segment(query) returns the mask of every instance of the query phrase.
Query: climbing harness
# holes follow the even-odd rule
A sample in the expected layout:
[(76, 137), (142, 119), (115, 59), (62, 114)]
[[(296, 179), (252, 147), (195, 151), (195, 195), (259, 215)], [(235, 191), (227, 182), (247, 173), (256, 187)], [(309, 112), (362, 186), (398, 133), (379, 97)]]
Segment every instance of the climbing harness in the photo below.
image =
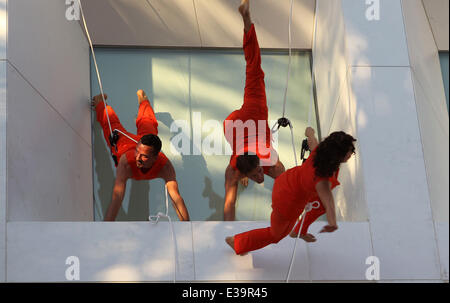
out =
[(301, 151), (301, 159), (303, 164), (305, 162), (307, 158), (305, 158), (305, 153), (308, 151), (310, 151), (309, 146), (307, 140), (308, 139), (304, 139), (302, 142)]
[[(103, 87), (96, 58), (94, 49), (90, 35), (88, 30), (82, 5), (80, 0), (78, 2), (84, 27), (88, 40), (93, 59), (98, 81), (101, 94), (105, 107), (108, 124), (110, 131), (109, 141), (111, 146), (111, 155), (117, 167), (118, 161), (117, 157), (113, 154), (113, 147), (118, 153), (117, 143), (119, 139), (119, 133), (123, 135), (136, 143), (139, 143), (137, 141), (118, 129), (113, 130), (111, 124), (108, 113), (106, 101), (104, 95)], [(168, 214), (168, 195), (167, 184), (165, 187), (166, 209), (166, 214), (160, 212), (155, 216), (149, 216), (149, 221), (153, 224), (157, 224), (160, 218), (167, 218), (169, 222), (173, 240), (174, 244), (174, 263), (175, 265), (173, 281), (175, 284), (176, 280), (176, 274), (178, 266), (178, 256), (176, 238), (173, 226), (173, 222)]]

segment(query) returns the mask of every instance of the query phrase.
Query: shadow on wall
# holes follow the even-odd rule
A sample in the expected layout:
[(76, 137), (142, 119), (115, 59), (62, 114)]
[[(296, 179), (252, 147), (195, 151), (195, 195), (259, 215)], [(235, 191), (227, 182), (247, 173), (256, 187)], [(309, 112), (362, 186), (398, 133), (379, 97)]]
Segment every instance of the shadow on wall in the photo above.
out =
[[(205, 158), (201, 155), (187, 155), (181, 154), (182, 160), (182, 169), (177, 171), (177, 180), (191, 180), (193, 173), (205, 176), (204, 180), (205, 182), (202, 196), (209, 199), (209, 208), (216, 211), (205, 220), (212, 220), (219, 221), (223, 220), (223, 213), (224, 197), (220, 196), (213, 190), (210, 171), (209, 172)], [(170, 113), (156, 113), (157, 120), (160, 121), (169, 128), (175, 122)], [(186, 205), (190, 214), (192, 220), (195, 218), (195, 213), (191, 213), (193, 208), (188, 206), (190, 202), (186, 201)], [(183, 141), (189, 141), (192, 149), (194, 145), (192, 138), (183, 137)], [(178, 133), (174, 133), (171, 140), (176, 136), (181, 135)], [(192, 108), (190, 107), (190, 112), (192, 118)], [(189, 103), (191, 103), (190, 94), (189, 96)], [(191, 122), (191, 133), (192, 131), (192, 120)], [(183, 193), (181, 193), (182, 197)]]

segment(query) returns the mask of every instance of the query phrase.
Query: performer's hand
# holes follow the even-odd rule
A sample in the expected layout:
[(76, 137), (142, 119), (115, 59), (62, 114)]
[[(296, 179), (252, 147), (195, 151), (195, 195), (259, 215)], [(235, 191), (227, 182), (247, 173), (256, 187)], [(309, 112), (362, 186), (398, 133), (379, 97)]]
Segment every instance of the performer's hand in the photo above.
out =
[(248, 187), (249, 180), (248, 177), (245, 177), (241, 179), (240, 182), (244, 187)]
[(306, 234), (302, 236), (299, 237), (302, 238), (304, 241), (309, 242), (314, 242), (316, 241), (316, 237), (315, 239), (314, 235), (310, 234)]
[(305, 136), (308, 137), (314, 137), (315, 133), (314, 129), (310, 127), (307, 127), (305, 131)]
[(328, 225), (324, 226), (320, 232), (321, 233), (326, 232), (330, 233), (333, 232), (338, 229), (338, 226), (336, 225)]
[[(92, 98), (91, 105), (94, 107), (96, 107), (98, 103), (99, 103), (103, 101), (102, 95), (100, 94), (98, 95), (97, 95)], [(103, 96), (104, 96), (104, 100), (107, 100), (108, 98), (108, 97), (105, 93)]]

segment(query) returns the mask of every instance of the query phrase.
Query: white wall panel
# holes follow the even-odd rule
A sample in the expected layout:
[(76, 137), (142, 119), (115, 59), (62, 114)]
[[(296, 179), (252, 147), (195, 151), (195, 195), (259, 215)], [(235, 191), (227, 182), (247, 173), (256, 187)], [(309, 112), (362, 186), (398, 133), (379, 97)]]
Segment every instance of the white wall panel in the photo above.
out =
[(441, 73), (438, 50), (434, 42), (433, 34), (429, 25), (421, 0), (406, 0), (402, 1), (412, 71), (416, 102), (425, 162), (434, 220), (449, 222), (449, 172), (448, 168), (449, 162), (449, 118), (446, 106), (446, 100)]
[(101, 45), (142, 46), (183, 46), (185, 47), (201, 45), (193, 1), (179, 0), (163, 1), (165, 0), (150, 0), (146, 1), (138, 0), (103, 0), (89, 1), (82, 1), (86, 17), (89, 30), (95, 45)]
[[(337, 219), (344, 221), (368, 221), (367, 207), (365, 199), (365, 190), (362, 161), (362, 158), (360, 153), (358, 133), (354, 122), (355, 118), (352, 109), (349, 95), (347, 89), (343, 89), (341, 95), (331, 122), (331, 127), (328, 133), (321, 133), (324, 138), (333, 132), (338, 131), (343, 131), (351, 135), (358, 140), (355, 144), (356, 150), (356, 155), (349, 159), (348, 163), (343, 163), (340, 168), (339, 179), (341, 185), (333, 190), (336, 206)], [(343, 78), (343, 87), (347, 88), (347, 78)]]
[[(198, 21), (203, 47), (242, 47), (242, 41), (243, 25), (242, 18), (238, 11), (240, 0), (194, 0), (197, 11)], [(257, 28), (259, 37), (259, 43), (262, 48), (288, 48), (288, 32), (290, 8), (290, 1), (286, 0), (281, 1), (261, 0), (250, 2), (252, 20)], [(295, 0), (293, 5), (292, 38), (292, 47), (302, 49), (310, 49), (313, 25), (315, 0)]]
[[(425, 8), (429, 23), (432, 29), (434, 38), (437, 46), (440, 51), (449, 51), (449, 0), (422, 0), (424, 8)], [(413, 3), (416, 1), (412, 1)]]
[(354, 67), (352, 73), (352, 86), (354, 102), (357, 106), (357, 120), (362, 160), (364, 164), (364, 176), (368, 208), (375, 256), (379, 257), (382, 265), (385, 269), (382, 273), (382, 279), (438, 279), (440, 275), (438, 258), (425, 170), (410, 69), (406, 68)]
[(66, 8), (65, 1), (43, 0), (36, 1), (20, 0), (15, 0), (8, 3), (8, 60), (23, 76), (64, 118), (73, 129), (86, 143), (91, 144), (90, 109), (88, 105), (90, 97), (89, 74), (89, 49), (87, 41), (77, 21), (67, 21), (66, 16)]
[(43, 221), (56, 220), (60, 221), (93, 220), (92, 185), (92, 151), (90, 146), (69, 126), (64, 118), (28, 84), (14, 68), (8, 65), (7, 73), (8, 89), (8, 126), (7, 130), (8, 174), (8, 218), (12, 221)]
[[(173, 244), (169, 222), (161, 222), (155, 225), (148, 222), (9, 222), (8, 226), (8, 282), (66, 282), (66, 270), (70, 267), (65, 262), (68, 257), (75, 256), (79, 261), (80, 282), (127, 282), (152, 281), (167, 282), (172, 281), (175, 267)], [(176, 236), (178, 258), (177, 281), (268, 281), (285, 282), (287, 276), (295, 241), (288, 236), (280, 242), (243, 256), (237, 256), (224, 240), (226, 236), (256, 228), (269, 226), (267, 222), (174, 222), (174, 228)], [(316, 234), (318, 241), (307, 245), (302, 239), (298, 240), (295, 260), (290, 277), (290, 282), (325, 281), (366, 281), (365, 273), (368, 266), (365, 262), (366, 258), (372, 255), (368, 223), (339, 223), (339, 230), (331, 234), (317, 234), (324, 224), (318, 222), (311, 225), (310, 232)]]
[[(80, 281), (88, 282), (103, 281), (135, 282), (142, 281), (162, 281), (169, 282), (173, 280), (175, 267), (174, 248), (169, 222), (161, 222), (154, 224), (147, 222), (110, 222), (86, 223), (76, 222), (64, 223), (60, 222), (44, 223), (8, 223), (8, 282), (66, 282), (66, 259), (70, 256), (78, 256), (80, 267)], [(192, 234), (190, 222), (174, 222), (174, 228), (176, 235), (178, 255), (177, 281), (194, 280), (193, 271)]]
[(325, 135), (329, 133), (335, 110), (343, 92), (347, 89), (345, 81), (347, 72), (346, 44), (345, 43), (345, 28), (341, 5), (341, 0), (320, 0), (318, 3), (316, 38), (316, 44), (313, 56), (314, 61), (316, 82), (318, 112), (322, 134)]
[(366, 279), (365, 274), (368, 267), (365, 262), (368, 257), (373, 255), (371, 243), (371, 237), (368, 223), (345, 222), (341, 224), (338, 222), (339, 229), (332, 233), (327, 233), (317, 234), (327, 222), (316, 222), (311, 225), (309, 232), (316, 234), (317, 241), (308, 245), (309, 251), (309, 261), (311, 268), (311, 279), (314, 281), (322, 280), (323, 281), (329, 280), (342, 281), (363, 281)]
[[(334, 131), (344, 131), (357, 138), (357, 129), (355, 124), (354, 109), (350, 102), (348, 86), (350, 82), (349, 77), (346, 44), (346, 34), (342, 9), (342, 2), (333, 0), (322, 0), (318, 2), (317, 13), (316, 46), (314, 52), (314, 68), (316, 79), (317, 101), (322, 139)], [(367, 212), (364, 194), (364, 184), (362, 176), (362, 164), (359, 154), (347, 163), (342, 166), (340, 176), (341, 185), (334, 192), (337, 205), (337, 212), (338, 220), (362, 221), (367, 220)]]
[[(282, 281), (286, 279), (288, 271), (294, 243), (293, 239), (287, 237), (275, 245), (270, 245), (260, 250), (252, 252), (244, 256), (237, 256), (225, 241), (226, 237), (257, 228), (264, 228), (269, 226), (269, 222), (193, 222), (193, 239), (196, 276), (196, 281), (231, 281), (235, 280), (240, 281), (244, 280), (257, 281)], [(291, 277), (292, 280), (309, 280), (309, 272), (307, 262), (305, 241), (300, 240), (297, 247), (296, 265)]]
[[(380, 14), (378, 20), (369, 21), (366, 17), (366, 11), (372, 6), (365, 3), (368, 1), (352, 0), (342, 0), (342, 8), (344, 15), (346, 34), (346, 40), (349, 57), (349, 63), (353, 66), (409, 66), (405, 33), (403, 24), (400, 0), (380, 0), (379, 10)], [(369, 1), (372, 3), (378, 3), (378, 1)]]
[[(209, 47), (241, 47), (243, 27), (242, 19), (238, 11), (240, 0), (174, 0), (170, 1), (158, 0), (96, 0), (96, 1), (82, 1), (86, 13), (88, 26), (91, 33), (94, 44), (99, 45), (139, 46)], [(251, 11), (254, 23), (260, 29), (261, 47), (266, 48), (288, 48), (288, 24), (290, 8), (290, 0), (277, 1), (265, 0), (259, 0), (251, 2)], [(314, 8), (315, 0), (294, 0), (292, 34), (293, 48), (307, 49), (311, 48)]]

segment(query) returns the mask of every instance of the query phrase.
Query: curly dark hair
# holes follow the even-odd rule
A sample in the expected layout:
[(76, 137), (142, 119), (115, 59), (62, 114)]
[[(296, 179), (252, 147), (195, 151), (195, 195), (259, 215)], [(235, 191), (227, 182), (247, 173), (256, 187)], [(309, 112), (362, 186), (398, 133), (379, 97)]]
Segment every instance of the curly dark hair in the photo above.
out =
[(338, 170), (340, 165), (345, 158), (348, 152), (355, 152), (355, 148), (354, 144), (357, 140), (350, 135), (346, 134), (345, 132), (339, 131), (331, 134), (323, 141), (317, 146), (316, 150), (316, 154), (313, 162), (313, 166), (315, 167), (316, 176), (321, 177), (331, 177)]

